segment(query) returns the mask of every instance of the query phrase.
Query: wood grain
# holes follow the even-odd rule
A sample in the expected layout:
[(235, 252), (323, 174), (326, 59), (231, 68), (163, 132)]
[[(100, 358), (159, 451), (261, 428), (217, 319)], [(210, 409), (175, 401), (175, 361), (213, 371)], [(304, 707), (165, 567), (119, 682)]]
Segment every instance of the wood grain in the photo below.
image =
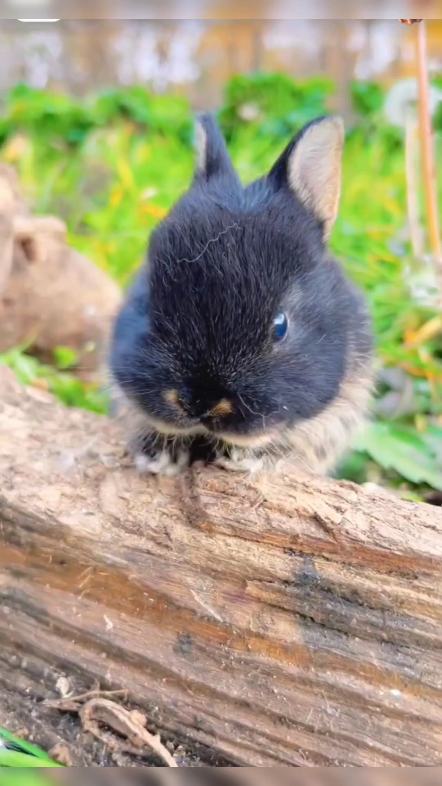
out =
[(97, 679), (104, 688), (127, 688), (131, 700), (158, 730), (210, 747), (227, 761), (249, 766), (421, 766), (442, 764), (442, 514), (438, 509), (365, 492), (352, 484), (295, 476), (290, 470), (252, 480), (216, 470), (197, 471), (179, 479), (148, 480), (138, 477), (123, 454), (121, 433), (108, 419), (60, 407), (46, 392), (21, 389), (7, 371), (0, 369), (0, 633), (1, 651), (0, 680), (6, 685), (52, 685), (61, 672), (90, 685)]

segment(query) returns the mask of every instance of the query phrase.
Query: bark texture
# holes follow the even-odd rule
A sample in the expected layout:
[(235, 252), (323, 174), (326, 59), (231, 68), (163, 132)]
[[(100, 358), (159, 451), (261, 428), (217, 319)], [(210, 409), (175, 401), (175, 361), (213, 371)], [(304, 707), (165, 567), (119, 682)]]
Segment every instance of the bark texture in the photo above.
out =
[(140, 479), (123, 454), (119, 428), (105, 418), (62, 408), (45, 392), (20, 388), (8, 371), (2, 369), (0, 379), (0, 680), (9, 691), (29, 695), (39, 684), (44, 697), (62, 673), (86, 686), (98, 681), (103, 688), (127, 689), (131, 703), (146, 713), (154, 729), (208, 747), (225, 760), (248, 766), (420, 766), (442, 764), (442, 512), (438, 509), (367, 492), (351, 484), (294, 475), (289, 468), (278, 476), (265, 475), (253, 480), (216, 470), (195, 471), (179, 479)]

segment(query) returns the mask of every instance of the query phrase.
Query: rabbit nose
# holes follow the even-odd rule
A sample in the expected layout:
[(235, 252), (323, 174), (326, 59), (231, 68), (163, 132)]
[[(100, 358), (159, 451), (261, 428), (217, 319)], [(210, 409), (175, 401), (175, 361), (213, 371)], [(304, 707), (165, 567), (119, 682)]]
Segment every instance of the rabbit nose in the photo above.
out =
[(192, 418), (198, 418), (204, 416), (204, 412), (198, 404), (199, 403), (195, 403), (183, 401), (180, 403), (185, 414)]
[(221, 418), (226, 416), (232, 414), (234, 410), (232, 402), (228, 398), (223, 397), (209, 410), (208, 415), (212, 418)]
[(193, 418), (197, 418), (203, 421), (217, 419), (227, 416), (233, 412), (233, 405), (226, 397), (212, 399), (200, 398), (188, 399), (190, 398), (179, 397), (179, 404), (182, 410), (189, 416)]
[(178, 398), (177, 403), (181, 410), (188, 416), (192, 418), (198, 418), (204, 417), (207, 413), (207, 405), (203, 401), (180, 395)]

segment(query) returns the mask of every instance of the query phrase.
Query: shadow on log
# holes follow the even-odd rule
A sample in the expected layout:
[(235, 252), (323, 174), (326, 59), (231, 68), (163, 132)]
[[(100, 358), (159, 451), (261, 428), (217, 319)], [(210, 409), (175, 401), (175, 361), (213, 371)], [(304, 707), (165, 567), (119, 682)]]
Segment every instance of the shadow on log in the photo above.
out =
[(21, 389), (7, 371), (0, 371), (0, 527), (1, 549), (0, 680), (12, 691), (28, 683), (47, 685), (60, 673), (114, 689), (126, 688), (133, 704), (147, 713), (151, 724), (165, 733), (210, 747), (227, 761), (250, 766), (427, 766), (442, 764), (442, 512), (435, 508), (368, 493), (351, 484), (284, 474), (251, 480), (217, 470), (200, 470), (180, 479), (148, 480), (139, 478), (123, 455), (118, 427), (102, 417), (62, 408), (45, 392)]

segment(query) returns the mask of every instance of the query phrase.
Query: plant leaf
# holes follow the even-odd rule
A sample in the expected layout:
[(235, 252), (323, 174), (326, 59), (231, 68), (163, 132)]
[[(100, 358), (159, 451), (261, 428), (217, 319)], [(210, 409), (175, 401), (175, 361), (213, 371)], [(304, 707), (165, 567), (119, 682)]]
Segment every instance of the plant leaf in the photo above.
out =
[(432, 450), (420, 436), (410, 428), (399, 427), (392, 424), (379, 422), (371, 424), (356, 442), (355, 449), (366, 452), (381, 466), (386, 470), (393, 470), (411, 482), (417, 484), (425, 483), (437, 489), (442, 491), (442, 471)]

